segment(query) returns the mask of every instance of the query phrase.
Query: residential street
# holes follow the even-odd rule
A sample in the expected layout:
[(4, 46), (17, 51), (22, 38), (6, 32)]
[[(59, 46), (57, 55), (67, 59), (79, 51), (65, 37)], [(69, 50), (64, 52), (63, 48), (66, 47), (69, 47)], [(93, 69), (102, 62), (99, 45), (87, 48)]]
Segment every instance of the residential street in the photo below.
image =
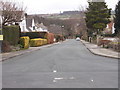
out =
[(62, 43), (54, 45), (49, 47), (41, 48), (40, 50), (29, 53), (6, 60), (2, 63), (2, 72), (3, 80), (2, 85), (3, 83), (3, 88), (117, 88), (118, 86), (118, 60), (116, 59), (99, 56), (93, 54), (79, 41), (74, 40), (73, 38)]

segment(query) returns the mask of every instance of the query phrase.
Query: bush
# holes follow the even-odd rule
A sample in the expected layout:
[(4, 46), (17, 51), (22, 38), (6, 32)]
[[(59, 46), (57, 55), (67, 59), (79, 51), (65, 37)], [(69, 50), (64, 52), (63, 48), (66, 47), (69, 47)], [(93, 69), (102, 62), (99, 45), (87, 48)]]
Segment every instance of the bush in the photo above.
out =
[(21, 33), (21, 37), (24, 36), (29, 36), (30, 39), (41, 38), (45, 38), (46, 32), (23, 32)]
[(25, 49), (29, 48), (29, 42), (30, 40), (28, 36), (25, 36), (20, 38), (20, 44), (23, 46), (21, 47)]
[(108, 47), (116, 51), (120, 52), (120, 42), (110, 42), (108, 46), (110, 46)]
[(97, 45), (100, 46), (102, 45), (102, 47), (107, 48), (108, 48), (109, 45), (111, 41), (109, 40), (100, 40), (99, 44)]
[(4, 41), (8, 41), (10, 45), (17, 45), (19, 41), (20, 35), (20, 33), (19, 26), (14, 25), (12, 26), (3, 26), (3, 39)]
[(48, 43), (47, 40), (48, 39), (43, 39), (43, 45), (46, 45)]
[(54, 43), (54, 34), (50, 33), (46, 33), (46, 37), (45, 37), (47, 40), (48, 45), (49, 44)]
[(35, 47), (47, 44), (47, 39), (35, 38), (37, 39), (31, 39), (30, 42), (30, 46)]
[(56, 41), (57, 42), (61, 41), (63, 38), (61, 35), (55, 35)]
[(3, 41), (2, 44), (1, 48), (2, 52), (10, 52), (11, 50), (10, 45), (8, 41)]
[(107, 37), (115, 37), (115, 34), (105, 34), (102, 36)]
[(2, 29), (0, 27), (0, 35), (2, 35)]

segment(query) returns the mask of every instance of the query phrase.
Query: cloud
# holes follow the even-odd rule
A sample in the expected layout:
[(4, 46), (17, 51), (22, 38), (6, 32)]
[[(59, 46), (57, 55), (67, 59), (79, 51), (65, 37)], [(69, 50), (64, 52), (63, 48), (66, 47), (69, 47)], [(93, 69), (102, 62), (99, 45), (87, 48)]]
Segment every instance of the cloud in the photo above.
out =
[[(85, 7), (86, 7), (87, 3), (88, 5), (87, 0), (18, 0), (19, 2), (22, 1), (23, 2), (26, 7), (27, 5), (27, 12), (30, 13), (59, 13), (60, 11), (73, 10), (79, 9), (79, 5), (80, 7), (81, 5)], [(118, 0), (114, 0), (114, 3), (113, 0), (105, 0), (107, 3), (109, 7), (109, 8), (113, 8), (113, 10), (116, 4), (117, 4)]]

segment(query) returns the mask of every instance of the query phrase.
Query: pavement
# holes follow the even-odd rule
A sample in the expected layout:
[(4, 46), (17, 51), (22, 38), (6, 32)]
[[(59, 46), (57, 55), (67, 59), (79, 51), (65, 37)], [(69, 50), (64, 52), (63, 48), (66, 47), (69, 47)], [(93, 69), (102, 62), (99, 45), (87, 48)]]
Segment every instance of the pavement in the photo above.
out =
[(87, 48), (90, 52), (96, 55), (107, 57), (112, 58), (120, 59), (120, 53), (112, 50), (110, 49), (103, 48), (99, 46), (98, 46), (95, 44), (93, 44), (83, 40), (80, 41), (87, 47)]
[(40, 50), (40, 49), (52, 46), (60, 43), (61, 42), (57, 42), (57, 43), (46, 45), (38, 47), (29, 47), (29, 49), (17, 51), (5, 53), (1, 53), (0, 56), (3, 58), (0, 58), (0, 62), (14, 57), (22, 55), (26, 53), (30, 53), (34, 51)]

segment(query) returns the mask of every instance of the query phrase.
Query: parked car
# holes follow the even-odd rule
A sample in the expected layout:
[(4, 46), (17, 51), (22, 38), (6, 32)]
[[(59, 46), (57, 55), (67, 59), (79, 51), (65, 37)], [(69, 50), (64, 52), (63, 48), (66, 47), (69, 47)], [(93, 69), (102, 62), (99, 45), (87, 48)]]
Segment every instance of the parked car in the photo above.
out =
[(76, 41), (80, 41), (80, 38), (78, 37), (77, 36)]

